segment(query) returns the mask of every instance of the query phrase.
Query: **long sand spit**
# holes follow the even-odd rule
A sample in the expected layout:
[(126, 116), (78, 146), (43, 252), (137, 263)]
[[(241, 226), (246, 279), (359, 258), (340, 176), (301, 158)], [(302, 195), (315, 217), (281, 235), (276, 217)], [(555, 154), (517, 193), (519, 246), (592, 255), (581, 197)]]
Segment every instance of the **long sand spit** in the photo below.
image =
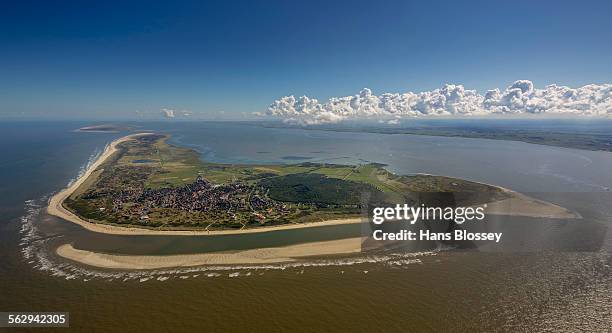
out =
[(169, 255), (156, 256), (152, 255), (120, 255), (100, 253), (76, 249), (70, 244), (61, 245), (56, 251), (59, 256), (83, 264), (100, 268), (117, 269), (155, 269), (175, 267), (185, 267), (207, 265), (265, 264), (291, 262), (304, 257), (347, 254), (359, 253), (361, 249), (361, 237), (337, 240), (305, 243), (280, 247), (251, 249), (247, 250), (193, 254)]

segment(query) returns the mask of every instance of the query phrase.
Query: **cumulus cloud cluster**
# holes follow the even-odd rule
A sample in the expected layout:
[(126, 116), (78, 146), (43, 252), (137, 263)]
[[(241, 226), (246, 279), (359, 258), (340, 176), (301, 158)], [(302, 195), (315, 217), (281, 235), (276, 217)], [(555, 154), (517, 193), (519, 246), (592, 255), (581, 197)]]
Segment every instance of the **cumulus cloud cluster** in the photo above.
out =
[(357, 95), (331, 98), (322, 104), (316, 99), (305, 96), (300, 97), (286, 96), (274, 101), (268, 108), (266, 114), (302, 124), (315, 124), (336, 122), (347, 119), (358, 118), (388, 118), (397, 119), (405, 117), (436, 116), (478, 116), (512, 114), (584, 115), (593, 116), (612, 116), (612, 84), (592, 84), (577, 88), (572, 88), (565, 86), (549, 85), (541, 89), (536, 89), (530, 80), (518, 80), (502, 91), (498, 89), (489, 90), (483, 95), (474, 90), (466, 90), (463, 85), (446, 84), (443, 88), (423, 92), (387, 93), (375, 96), (369, 88), (364, 88)]
[(167, 108), (163, 108), (160, 110), (162, 115), (166, 118), (176, 118), (177, 116), (184, 117), (189, 117), (193, 115), (192, 111), (186, 110), (179, 110)]
[(162, 115), (167, 118), (174, 118), (175, 116), (175, 111), (173, 109), (163, 108), (161, 110)]

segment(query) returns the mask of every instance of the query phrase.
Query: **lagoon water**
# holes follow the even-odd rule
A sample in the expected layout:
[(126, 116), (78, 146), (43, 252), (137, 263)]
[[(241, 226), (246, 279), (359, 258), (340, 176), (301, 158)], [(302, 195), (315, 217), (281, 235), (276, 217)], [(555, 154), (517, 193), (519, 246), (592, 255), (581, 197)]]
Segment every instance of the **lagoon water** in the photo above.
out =
[[(249, 235), (216, 237), (116, 236), (95, 234), (43, 213), (47, 196), (65, 186), (94, 155), (123, 133), (84, 133), (72, 131), (86, 124), (74, 122), (0, 122), (0, 145), (3, 155), (0, 166), (0, 311), (71, 311), (71, 327), (90, 332), (97, 331), (180, 331), (201, 328), (213, 330), (328, 330), (339, 329), (401, 331), (424, 330), (482, 331), (503, 330), (606, 331), (612, 317), (612, 260), (610, 255), (612, 210), (612, 154), (504, 141), (269, 128), (248, 124), (222, 123), (140, 123), (135, 125), (172, 134), (172, 142), (199, 150), (204, 160), (227, 163), (297, 163), (304, 162), (356, 163), (377, 162), (387, 164), (389, 170), (400, 174), (427, 173), (445, 175), (500, 185), (575, 209), (586, 218), (581, 222), (573, 222), (572, 233), (551, 237), (555, 230), (568, 227), (552, 222), (549, 229), (539, 230), (541, 243), (551, 242), (550, 251), (520, 253), (446, 252), (404, 255), (389, 254), (315, 260), (304, 265), (257, 267), (217, 267), (202, 269), (131, 272), (94, 270), (57, 259), (52, 253), (55, 245), (70, 242), (78, 248), (114, 253), (153, 254), (185, 253), (283, 245), (308, 240), (334, 239), (360, 233), (359, 229), (345, 226)], [(523, 221), (515, 221), (526, 234), (532, 232)]]

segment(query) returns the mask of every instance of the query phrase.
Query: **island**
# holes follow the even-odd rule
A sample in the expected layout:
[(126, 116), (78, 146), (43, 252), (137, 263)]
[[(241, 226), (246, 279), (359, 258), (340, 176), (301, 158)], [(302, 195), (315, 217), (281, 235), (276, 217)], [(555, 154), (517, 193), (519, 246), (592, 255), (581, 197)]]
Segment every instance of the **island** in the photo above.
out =
[(133, 129), (132, 127), (123, 125), (115, 124), (99, 124), (95, 125), (85, 126), (78, 129), (75, 131), (82, 132), (107, 133), (112, 133), (132, 131)]
[[(306, 162), (289, 164), (250, 165), (213, 163), (201, 160), (198, 151), (168, 143), (170, 135), (146, 132), (128, 135), (110, 143), (96, 161), (90, 165), (80, 177), (49, 200), (48, 213), (79, 225), (91, 231), (112, 234), (139, 235), (208, 235), (262, 232), (364, 222), (363, 215), (364, 205), (390, 205), (396, 203), (469, 206), (485, 206), (487, 214), (558, 218), (579, 218), (578, 214), (561, 207), (497, 186), (442, 176), (422, 174), (397, 175), (386, 170), (384, 165), (375, 163), (348, 165)], [(145, 269), (212, 264), (255, 264), (289, 262), (304, 257), (360, 253), (361, 237), (344, 239), (296, 244), (282, 247), (170, 256), (134, 256), (98, 253), (74, 248), (71, 244), (63, 244), (55, 252), (62, 257), (88, 265), (114, 269)]]
[[(487, 204), (488, 213), (498, 214), (552, 217), (575, 217), (574, 213), (556, 205), (540, 201), (500, 187), (448, 177), (422, 174), (403, 176), (388, 172), (382, 164), (343, 165), (307, 162), (294, 164), (262, 165), (243, 165), (203, 162), (195, 150), (168, 144), (169, 136), (155, 133), (137, 133), (119, 139), (111, 143), (81, 177), (51, 199), (48, 210), (51, 214), (82, 225), (93, 231), (112, 233), (147, 234), (158, 232), (175, 234), (248, 232), (286, 228), (295, 228), (345, 223), (360, 223), (363, 204), (380, 205), (399, 203), (418, 203), (424, 200), (435, 200), (445, 193), (452, 193), (453, 204), (465, 206)], [(511, 207), (515, 209), (504, 211), (504, 207)]]

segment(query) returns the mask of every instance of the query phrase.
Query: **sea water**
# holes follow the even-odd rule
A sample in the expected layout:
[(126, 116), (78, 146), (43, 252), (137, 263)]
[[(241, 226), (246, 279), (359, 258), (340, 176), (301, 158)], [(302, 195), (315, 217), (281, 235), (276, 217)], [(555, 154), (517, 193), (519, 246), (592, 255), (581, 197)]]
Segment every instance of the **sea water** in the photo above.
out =
[[(145, 272), (97, 270), (62, 261), (53, 255), (51, 244), (91, 239), (91, 246), (109, 252), (144, 252), (168, 253), (222, 249), (227, 245), (249, 247), (275, 241), (271, 239), (216, 239), (210, 249), (194, 238), (142, 237), (115, 237), (86, 232), (77, 226), (44, 214), (47, 197), (73, 180), (89, 159), (122, 133), (80, 133), (72, 131), (87, 123), (69, 122), (0, 122), (0, 145), (3, 157), (0, 163), (0, 307), (4, 311), (71, 311), (71, 327), (88, 331), (122, 330), (183, 331), (204, 328), (212, 330), (324, 327), (334, 329), (441, 330), (466, 331), (568, 329), (604, 330), (608, 328), (612, 305), (611, 258), (607, 251), (526, 253), (520, 254), (440, 251), (436, 253), (338, 258), (303, 265), (224, 267), (202, 270), (195, 268)], [(296, 129), (267, 129), (256, 125), (213, 123), (139, 123), (139, 128), (160, 130), (173, 134), (172, 142), (196, 148), (205, 160), (228, 163), (293, 163), (295, 157), (314, 162), (353, 163), (382, 162), (393, 172), (441, 174), (501, 185), (519, 191), (536, 192), (548, 199), (585, 213), (596, 222), (585, 222), (591, 229), (567, 235), (566, 243), (600, 245), (606, 241), (611, 206), (605, 194), (612, 185), (612, 154), (500, 141), (396, 135), (326, 132)], [(345, 229), (315, 234), (286, 234), (276, 241), (280, 245), (302, 237), (335, 237)], [(547, 230), (542, 230), (541, 241), (546, 239)]]

